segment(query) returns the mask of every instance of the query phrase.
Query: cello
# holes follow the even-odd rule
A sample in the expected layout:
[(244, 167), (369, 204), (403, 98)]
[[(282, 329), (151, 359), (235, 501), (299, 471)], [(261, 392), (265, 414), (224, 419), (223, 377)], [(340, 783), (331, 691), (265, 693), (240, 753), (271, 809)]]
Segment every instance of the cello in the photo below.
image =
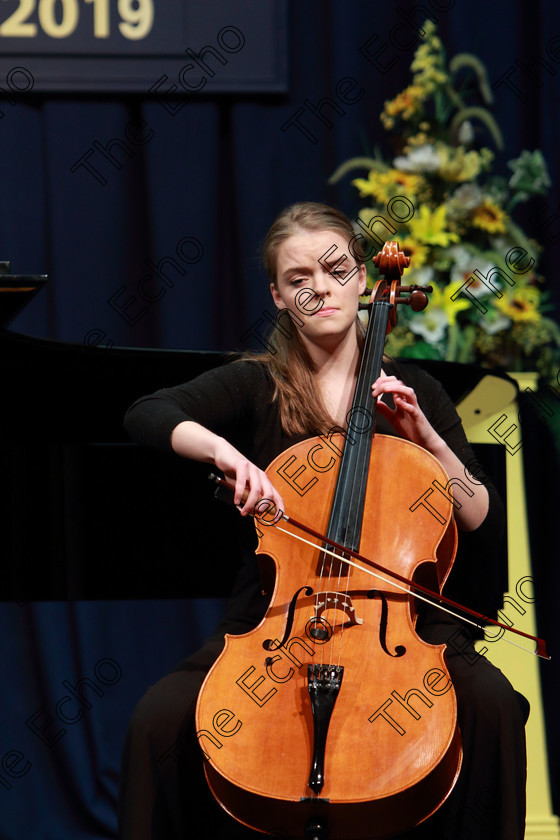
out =
[(365, 840), (400, 833), (419, 824), (438, 809), (450, 793), (459, 774), (462, 754), (454, 691), (444, 657), (445, 645), (429, 645), (416, 635), (414, 592), (387, 577), (372, 579), (370, 571), (351, 559), (359, 553), (394, 571), (398, 579), (418, 580), (440, 591), (450, 571), (457, 542), (452, 499), (446, 500), (441, 519), (427, 516), (420, 528), (412, 526), (411, 508), (425, 488), (436, 480), (446, 486), (449, 478), (437, 460), (423, 448), (400, 438), (375, 433), (375, 404), (370, 387), (381, 371), (385, 335), (396, 322), (396, 304), (407, 302), (417, 311), (428, 303), (424, 291), (398, 283), (408, 260), (392, 242), (374, 259), (385, 280), (378, 280), (371, 297), (369, 324), (347, 430), (305, 440), (280, 454), (266, 470), (272, 481), (279, 475), (290, 479), (283, 495), (287, 511), (297, 511), (299, 520), (324, 538), (302, 541), (296, 524), (279, 527), (280, 516), (258, 504), (259, 553), (276, 562), (275, 586), (266, 616), (256, 629), (240, 636), (227, 636), (224, 650), (206, 677), (197, 702), (196, 727), (209, 788), (225, 810), (245, 825), (276, 837), (340, 840)]

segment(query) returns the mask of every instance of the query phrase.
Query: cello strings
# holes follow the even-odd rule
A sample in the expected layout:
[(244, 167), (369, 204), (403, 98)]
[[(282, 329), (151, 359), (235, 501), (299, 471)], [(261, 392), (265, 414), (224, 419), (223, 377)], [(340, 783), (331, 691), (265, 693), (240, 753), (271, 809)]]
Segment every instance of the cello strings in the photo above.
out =
[[(393, 586), (414, 597), (449, 614), (458, 619), (470, 624), (484, 632), (484, 626), (464, 616), (462, 616), (454, 611), (416, 592), (414, 593), (409, 589), (401, 584), (387, 579), (380, 574), (352, 560), (343, 558), (335, 552), (322, 546), (321, 550), (324, 555), (329, 555), (378, 579), (390, 586)], [(320, 547), (316, 544), (305, 538), (276, 524), (275, 527), (294, 538), (316, 549)], [(538, 652), (529, 650), (505, 636), (501, 638), (509, 644), (527, 653), (538, 656)]]
[[(345, 630), (345, 623), (344, 620), (341, 625), (339, 644), (338, 653), (338, 660), (337, 665), (339, 668), (342, 656), (342, 647), (343, 637)], [(348, 569), (348, 572), (346, 576), (346, 598), (350, 597), (349, 596), (349, 587), (351, 575), (351, 569)], [(338, 577), (337, 594), (339, 592), (343, 565), (341, 561), (339, 564), (339, 573)], [(335, 606), (337, 605), (337, 601), (335, 599)], [(334, 644), (333, 646), (333, 653), (334, 651)]]
[[(321, 552), (322, 556), (321, 570), (319, 577), (323, 588), (321, 592), (325, 597), (325, 602), (324, 612), (329, 608), (335, 613), (338, 608), (343, 567), (343, 562), (338, 562), (338, 579), (336, 585), (332, 587), (333, 566), (331, 561), (327, 578), (327, 589), (324, 588), (326, 559), (328, 555), (340, 561), (340, 556), (324, 547)], [(336, 616), (331, 623), (327, 621), (332, 631), (330, 641), (330, 663), (334, 664), (335, 660), (335, 634)], [(338, 647), (337, 665), (339, 668), (342, 655), (342, 639), (345, 629), (345, 622), (342, 622)], [(346, 598), (349, 598), (350, 570), (348, 571), (346, 586)], [(315, 602), (315, 614), (317, 617), (319, 610), (319, 592), (317, 592)], [(330, 592), (334, 596), (332, 605), (328, 607), (328, 596)], [(321, 647), (321, 665), (325, 664), (324, 661), (324, 647)], [(318, 547), (303, 538), (295, 537), (314, 547)], [(279, 529), (285, 533), (291, 533), (281, 528)]]
[[(319, 616), (319, 594), (327, 591), (330, 580), (332, 565), (328, 575), (327, 586), (327, 590), (324, 589), (325, 572), (326, 552), (322, 551), (322, 559), (321, 570), (319, 575), (320, 585), (323, 589), (318, 588), (315, 605), (315, 619), (317, 620)], [(324, 647), (322, 644), (321, 651), (320, 662), (322, 667), (324, 664)]]

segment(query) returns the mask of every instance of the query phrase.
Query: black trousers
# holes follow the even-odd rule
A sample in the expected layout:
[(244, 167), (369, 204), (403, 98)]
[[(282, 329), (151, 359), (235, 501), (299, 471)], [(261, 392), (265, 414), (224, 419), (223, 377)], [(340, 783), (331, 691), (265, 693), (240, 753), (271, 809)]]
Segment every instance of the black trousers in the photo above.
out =
[[(458, 781), (448, 799), (435, 815), (405, 836), (410, 840), (523, 840), (525, 827), (526, 760), (524, 727), (529, 711), (528, 701), (513, 688), (501, 671), (475, 652), (467, 632), (454, 620), (433, 615), (424, 620), (420, 633), (425, 640), (435, 644), (447, 643), (447, 662), (457, 696), (459, 721), (463, 744), (463, 762)], [(123, 840), (253, 840), (264, 835), (247, 829), (223, 812), (213, 799), (204, 779), (201, 754), (195, 735), (194, 716), (197, 695), (207, 672), (222, 649), (223, 641), (213, 636), (204, 647), (149, 689), (136, 707), (127, 733), (123, 756), (119, 809), (119, 837)]]

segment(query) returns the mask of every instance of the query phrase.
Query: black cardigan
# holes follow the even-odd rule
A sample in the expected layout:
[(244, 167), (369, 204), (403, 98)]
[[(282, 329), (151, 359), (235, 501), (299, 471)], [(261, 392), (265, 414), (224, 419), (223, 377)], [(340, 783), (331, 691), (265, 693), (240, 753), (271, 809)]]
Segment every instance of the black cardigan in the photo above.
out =
[[(171, 452), (170, 436), (176, 425), (185, 420), (194, 420), (229, 441), (260, 468), (265, 469), (275, 457), (290, 446), (311, 435), (289, 436), (282, 429), (277, 405), (273, 400), (274, 386), (265, 363), (241, 359), (205, 373), (186, 384), (160, 390), (135, 402), (126, 413), (125, 427), (130, 437), (138, 443), (166, 452)], [(479, 481), (485, 483), (490, 497), (489, 511), (481, 525), (473, 532), (460, 532), (457, 556), (445, 588), (445, 595), (494, 617), (506, 586), (499, 564), (499, 551), (504, 528), (504, 514), (501, 501), (492, 483), (477, 469), (475, 456), (467, 440), (455, 408), (440, 383), (415, 364), (391, 361), (383, 365), (386, 372), (397, 377), (414, 389), (420, 406), (432, 426)], [(245, 630), (259, 621), (267, 605), (262, 596), (254, 554), (249, 550), (238, 580), (225, 629), (237, 627)], [(396, 434), (386, 419), (377, 415), (377, 432), (385, 434)], [(248, 548), (255, 548), (253, 527), (249, 522)], [(467, 482), (465, 475), (451, 477)]]

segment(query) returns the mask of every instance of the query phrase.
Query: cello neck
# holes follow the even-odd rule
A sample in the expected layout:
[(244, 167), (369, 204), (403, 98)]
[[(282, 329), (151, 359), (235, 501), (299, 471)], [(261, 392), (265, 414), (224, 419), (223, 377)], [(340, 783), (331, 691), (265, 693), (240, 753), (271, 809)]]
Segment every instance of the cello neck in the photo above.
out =
[(326, 537), (355, 551), (359, 548), (372, 439), (375, 429), (376, 400), (371, 397), (371, 386), (380, 374), (389, 315), (392, 305), (386, 301), (372, 303), (359, 373), (351, 409), (347, 417), (348, 430), (338, 477)]

